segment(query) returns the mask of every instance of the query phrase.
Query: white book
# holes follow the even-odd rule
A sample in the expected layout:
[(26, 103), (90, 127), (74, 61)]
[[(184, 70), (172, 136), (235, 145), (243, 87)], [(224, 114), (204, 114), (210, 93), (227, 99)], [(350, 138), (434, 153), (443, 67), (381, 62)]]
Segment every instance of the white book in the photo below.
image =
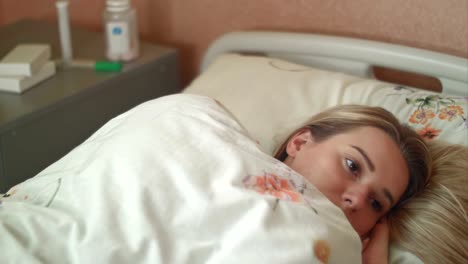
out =
[(46, 62), (50, 59), (51, 55), (51, 49), (50, 45), (44, 44), (21, 44), (18, 45), (0, 60), (0, 76), (31, 76), (38, 72)]
[(0, 76), (0, 91), (4, 91), (16, 93), (21, 93), (35, 85), (41, 82), (55, 74), (56, 70), (54, 62), (50, 61), (45, 63), (39, 71), (35, 75), (31, 76)]

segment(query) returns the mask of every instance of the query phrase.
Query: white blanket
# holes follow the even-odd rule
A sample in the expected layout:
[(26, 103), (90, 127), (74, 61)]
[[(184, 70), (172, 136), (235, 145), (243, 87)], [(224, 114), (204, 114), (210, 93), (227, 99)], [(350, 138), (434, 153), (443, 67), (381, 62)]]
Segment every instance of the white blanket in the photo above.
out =
[(0, 263), (284, 263), (361, 263), (361, 243), (344, 214), (303, 178), (282, 163), (263, 153), (240, 125), (211, 98), (193, 95), (173, 95), (147, 102), (113, 119), (77, 148), (33, 178), (12, 188), (0, 201)]

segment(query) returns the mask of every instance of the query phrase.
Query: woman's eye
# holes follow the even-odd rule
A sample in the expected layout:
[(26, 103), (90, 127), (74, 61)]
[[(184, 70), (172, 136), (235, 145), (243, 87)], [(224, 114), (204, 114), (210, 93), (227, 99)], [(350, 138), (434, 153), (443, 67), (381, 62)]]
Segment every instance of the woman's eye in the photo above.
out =
[(371, 202), (371, 206), (373, 210), (377, 212), (381, 212), (382, 210), (382, 206), (380, 202), (374, 199), (372, 199)]
[(352, 173), (356, 175), (359, 171), (359, 167), (358, 164), (353, 161), (349, 159), (346, 159), (346, 164), (348, 168)]

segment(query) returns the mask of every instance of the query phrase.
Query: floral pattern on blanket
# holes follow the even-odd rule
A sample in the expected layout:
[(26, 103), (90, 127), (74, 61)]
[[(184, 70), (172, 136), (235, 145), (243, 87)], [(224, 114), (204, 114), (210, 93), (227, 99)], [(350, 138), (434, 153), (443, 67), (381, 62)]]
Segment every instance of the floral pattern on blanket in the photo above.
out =
[(243, 186), (249, 189), (254, 190), (263, 195), (269, 195), (277, 198), (273, 210), (275, 210), (280, 200), (302, 203), (312, 209), (314, 213), (319, 214), (313, 205), (313, 201), (304, 193), (307, 191), (314, 192), (315, 188), (306, 183), (303, 177), (299, 177), (288, 168), (277, 169), (287, 176), (279, 176), (276, 174), (265, 172), (261, 175), (247, 175), (242, 180)]
[(264, 173), (264, 175), (256, 176), (252, 176), (248, 175), (243, 179), (243, 183), (245, 187), (256, 190), (259, 194), (266, 194), (274, 196), (279, 199), (284, 200), (298, 202), (303, 202), (302, 194), (296, 189), (293, 181), (289, 179), (285, 179), (278, 176), (274, 174), (268, 173)]
[(328, 261), (331, 251), (330, 247), (327, 241), (323, 240), (318, 240), (314, 242), (314, 254), (317, 259), (322, 263), (328, 263)]
[(58, 179), (46, 182), (43, 182), (43, 184), (36, 183), (35, 186), (41, 186), (33, 192), (27, 187), (31, 184), (27, 181), (19, 184), (12, 187), (4, 194), (0, 194), (0, 209), (3, 202), (6, 201), (24, 201), (28, 200), (30, 203), (43, 206), (48, 207), (53, 203), (60, 188), (61, 188), (62, 178), (58, 178)]
[[(393, 88), (394, 91), (398, 91), (398, 94), (388, 94), (391, 95), (405, 95), (405, 101), (406, 105), (415, 108), (410, 110), (411, 113), (407, 119), (409, 125), (413, 127), (417, 132), (420, 135), (427, 140), (437, 139), (444, 131), (448, 133), (455, 132), (468, 129), (468, 112), (467, 108), (468, 104), (468, 96), (448, 96), (436, 94), (416, 92), (412, 89), (400, 86)], [(449, 131), (445, 131), (447, 127), (451, 127)], [(455, 127), (457, 131), (454, 130)]]
[[(243, 178), (242, 182), (244, 186), (249, 189), (254, 190), (263, 195), (268, 195), (276, 197), (276, 202), (273, 208), (274, 211), (280, 200), (302, 203), (305, 205), (310, 207), (317, 215), (318, 211), (313, 207), (304, 194), (304, 192), (307, 188), (307, 184), (299, 182), (299, 181), (290, 175), (286, 177), (282, 177), (272, 173), (265, 172), (261, 175), (254, 176), (250, 175)], [(313, 249), (314, 257), (321, 263), (328, 263), (328, 261), (331, 251), (329, 244), (326, 240), (319, 239), (313, 242)]]

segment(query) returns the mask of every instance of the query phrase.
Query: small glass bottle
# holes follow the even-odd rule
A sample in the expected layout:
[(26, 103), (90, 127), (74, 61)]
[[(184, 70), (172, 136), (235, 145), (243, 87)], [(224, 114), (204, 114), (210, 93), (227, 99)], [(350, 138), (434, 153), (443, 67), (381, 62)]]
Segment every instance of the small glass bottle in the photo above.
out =
[(136, 58), (139, 54), (139, 45), (137, 21), (135, 9), (131, 7), (129, 0), (106, 0), (106, 8), (103, 15), (106, 40), (106, 55), (109, 60), (116, 61), (128, 61)]

